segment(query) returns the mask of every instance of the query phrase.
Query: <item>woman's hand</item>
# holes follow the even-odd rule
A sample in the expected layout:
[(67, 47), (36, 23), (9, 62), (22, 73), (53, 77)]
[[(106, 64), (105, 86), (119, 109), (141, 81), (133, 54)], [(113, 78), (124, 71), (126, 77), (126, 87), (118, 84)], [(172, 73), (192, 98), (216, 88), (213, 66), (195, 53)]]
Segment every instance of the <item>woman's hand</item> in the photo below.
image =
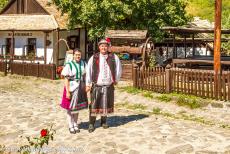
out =
[(86, 93), (87, 93), (91, 90), (91, 86), (86, 86)]
[(67, 99), (71, 99), (71, 94), (72, 93), (68, 92), (67, 91), (66, 96)]

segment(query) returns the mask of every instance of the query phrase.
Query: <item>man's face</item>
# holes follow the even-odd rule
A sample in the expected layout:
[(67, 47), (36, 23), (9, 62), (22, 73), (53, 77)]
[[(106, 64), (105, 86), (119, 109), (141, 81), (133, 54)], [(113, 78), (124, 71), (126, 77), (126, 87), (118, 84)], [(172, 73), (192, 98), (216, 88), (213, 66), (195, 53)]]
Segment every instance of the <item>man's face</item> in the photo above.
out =
[(100, 44), (99, 47), (100, 53), (103, 54), (107, 54), (108, 50), (108, 45), (106, 44)]

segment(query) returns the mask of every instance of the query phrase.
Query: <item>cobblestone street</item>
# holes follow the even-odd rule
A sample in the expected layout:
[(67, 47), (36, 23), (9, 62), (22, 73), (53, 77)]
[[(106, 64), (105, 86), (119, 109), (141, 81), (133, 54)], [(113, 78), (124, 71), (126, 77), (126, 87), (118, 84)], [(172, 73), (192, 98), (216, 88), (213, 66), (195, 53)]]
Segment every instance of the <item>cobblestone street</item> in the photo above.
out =
[[(110, 128), (106, 130), (98, 126), (101, 121), (97, 120), (96, 129), (93, 133), (88, 133), (88, 110), (80, 111), (80, 125), (81, 133), (73, 135), (69, 133), (66, 118), (66, 111), (59, 106), (63, 88), (63, 80), (52, 81), (48, 80), (29, 77), (8, 76), (6, 77), (0, 77), (0, 102), (1, 106), (0, 111), (0, 145), (5, 145), (8, 152), (15, 153), (15, 149), (27, 143), (26, 136), (39, 136), (40, 130), (49, 127), (52, 123), (55, 130), (54, 141), (50, 142), (47, 148), (48, 153), (106, 153), (110, 154), (121, 153), (140, 154), (138, 153), (153, 154), (159, 154), (163, 153), (172, 154), (184, 153), (207, 154), (212, 154), (217, 153), (230, 154), (230, 129), (216, 126), (211, 126), (202, 124), (195, 121), (188, 121), (181, 119), (175, 119), (159, 115), (150, 115), (144, 112), (131, 111), (124, 108), (116, 108), (114, 115), (109, 116), (109, 122)], [(203, 111), (194, 109), (194, 114), (201, 115), (204, 111), (203, 116), (208, 118), (210, 114), (210, 120), (221, 121), (229, 125), (229, 110), (220, 109), (216, 109), (212, 112), (207, 110)], [(139, 97), (135, 101), (141, 103), (146, 100), (137, 95), (132, 98), (132, 95), (116, 90), (116, 103), (119, 103), (127, 98), (133, 99)], [(168, 111), (175, 112), (181, 108), (175, 106), (158, 103), (158, 106), (164, 106), (170, 108)], [(154, 107), (154, 103), (149, 105)], [(212, 119), (211, 116), (218, 117)], [(187, 111), (189, 114), (193, 111)], [(220, 113), (224, 110), (223, 114)]]

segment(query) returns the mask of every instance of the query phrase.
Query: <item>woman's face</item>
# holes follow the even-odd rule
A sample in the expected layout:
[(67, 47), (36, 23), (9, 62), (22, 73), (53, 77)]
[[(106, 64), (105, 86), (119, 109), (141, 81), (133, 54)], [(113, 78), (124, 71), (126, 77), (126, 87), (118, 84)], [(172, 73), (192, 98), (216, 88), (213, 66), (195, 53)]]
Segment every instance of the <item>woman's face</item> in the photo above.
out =
[(74, 54), (74, 59), (77, 63), (78, 62), (81, 60), (81, 52), (76, 51)]

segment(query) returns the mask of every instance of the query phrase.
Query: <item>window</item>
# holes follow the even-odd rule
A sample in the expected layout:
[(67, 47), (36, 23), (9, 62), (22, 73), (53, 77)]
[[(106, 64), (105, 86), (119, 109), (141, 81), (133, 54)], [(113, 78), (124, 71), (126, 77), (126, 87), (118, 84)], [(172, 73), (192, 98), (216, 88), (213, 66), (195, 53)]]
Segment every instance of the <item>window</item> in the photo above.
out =
[(2, 54), (5, 55), (9, 55), (11, 50), (12, 38), (6, 38), (5, 43), (5, 45), (2, 45)]
[(28, 38), (28, 44), (27, 55), (31, 55), (31, 54), (35, 56), (36, 54), (36, 38)]
[(79, 47), (79, 36), (70, 36), (68, 37), (67, 38), (68, 44), (70, 49), (80, 48)]

